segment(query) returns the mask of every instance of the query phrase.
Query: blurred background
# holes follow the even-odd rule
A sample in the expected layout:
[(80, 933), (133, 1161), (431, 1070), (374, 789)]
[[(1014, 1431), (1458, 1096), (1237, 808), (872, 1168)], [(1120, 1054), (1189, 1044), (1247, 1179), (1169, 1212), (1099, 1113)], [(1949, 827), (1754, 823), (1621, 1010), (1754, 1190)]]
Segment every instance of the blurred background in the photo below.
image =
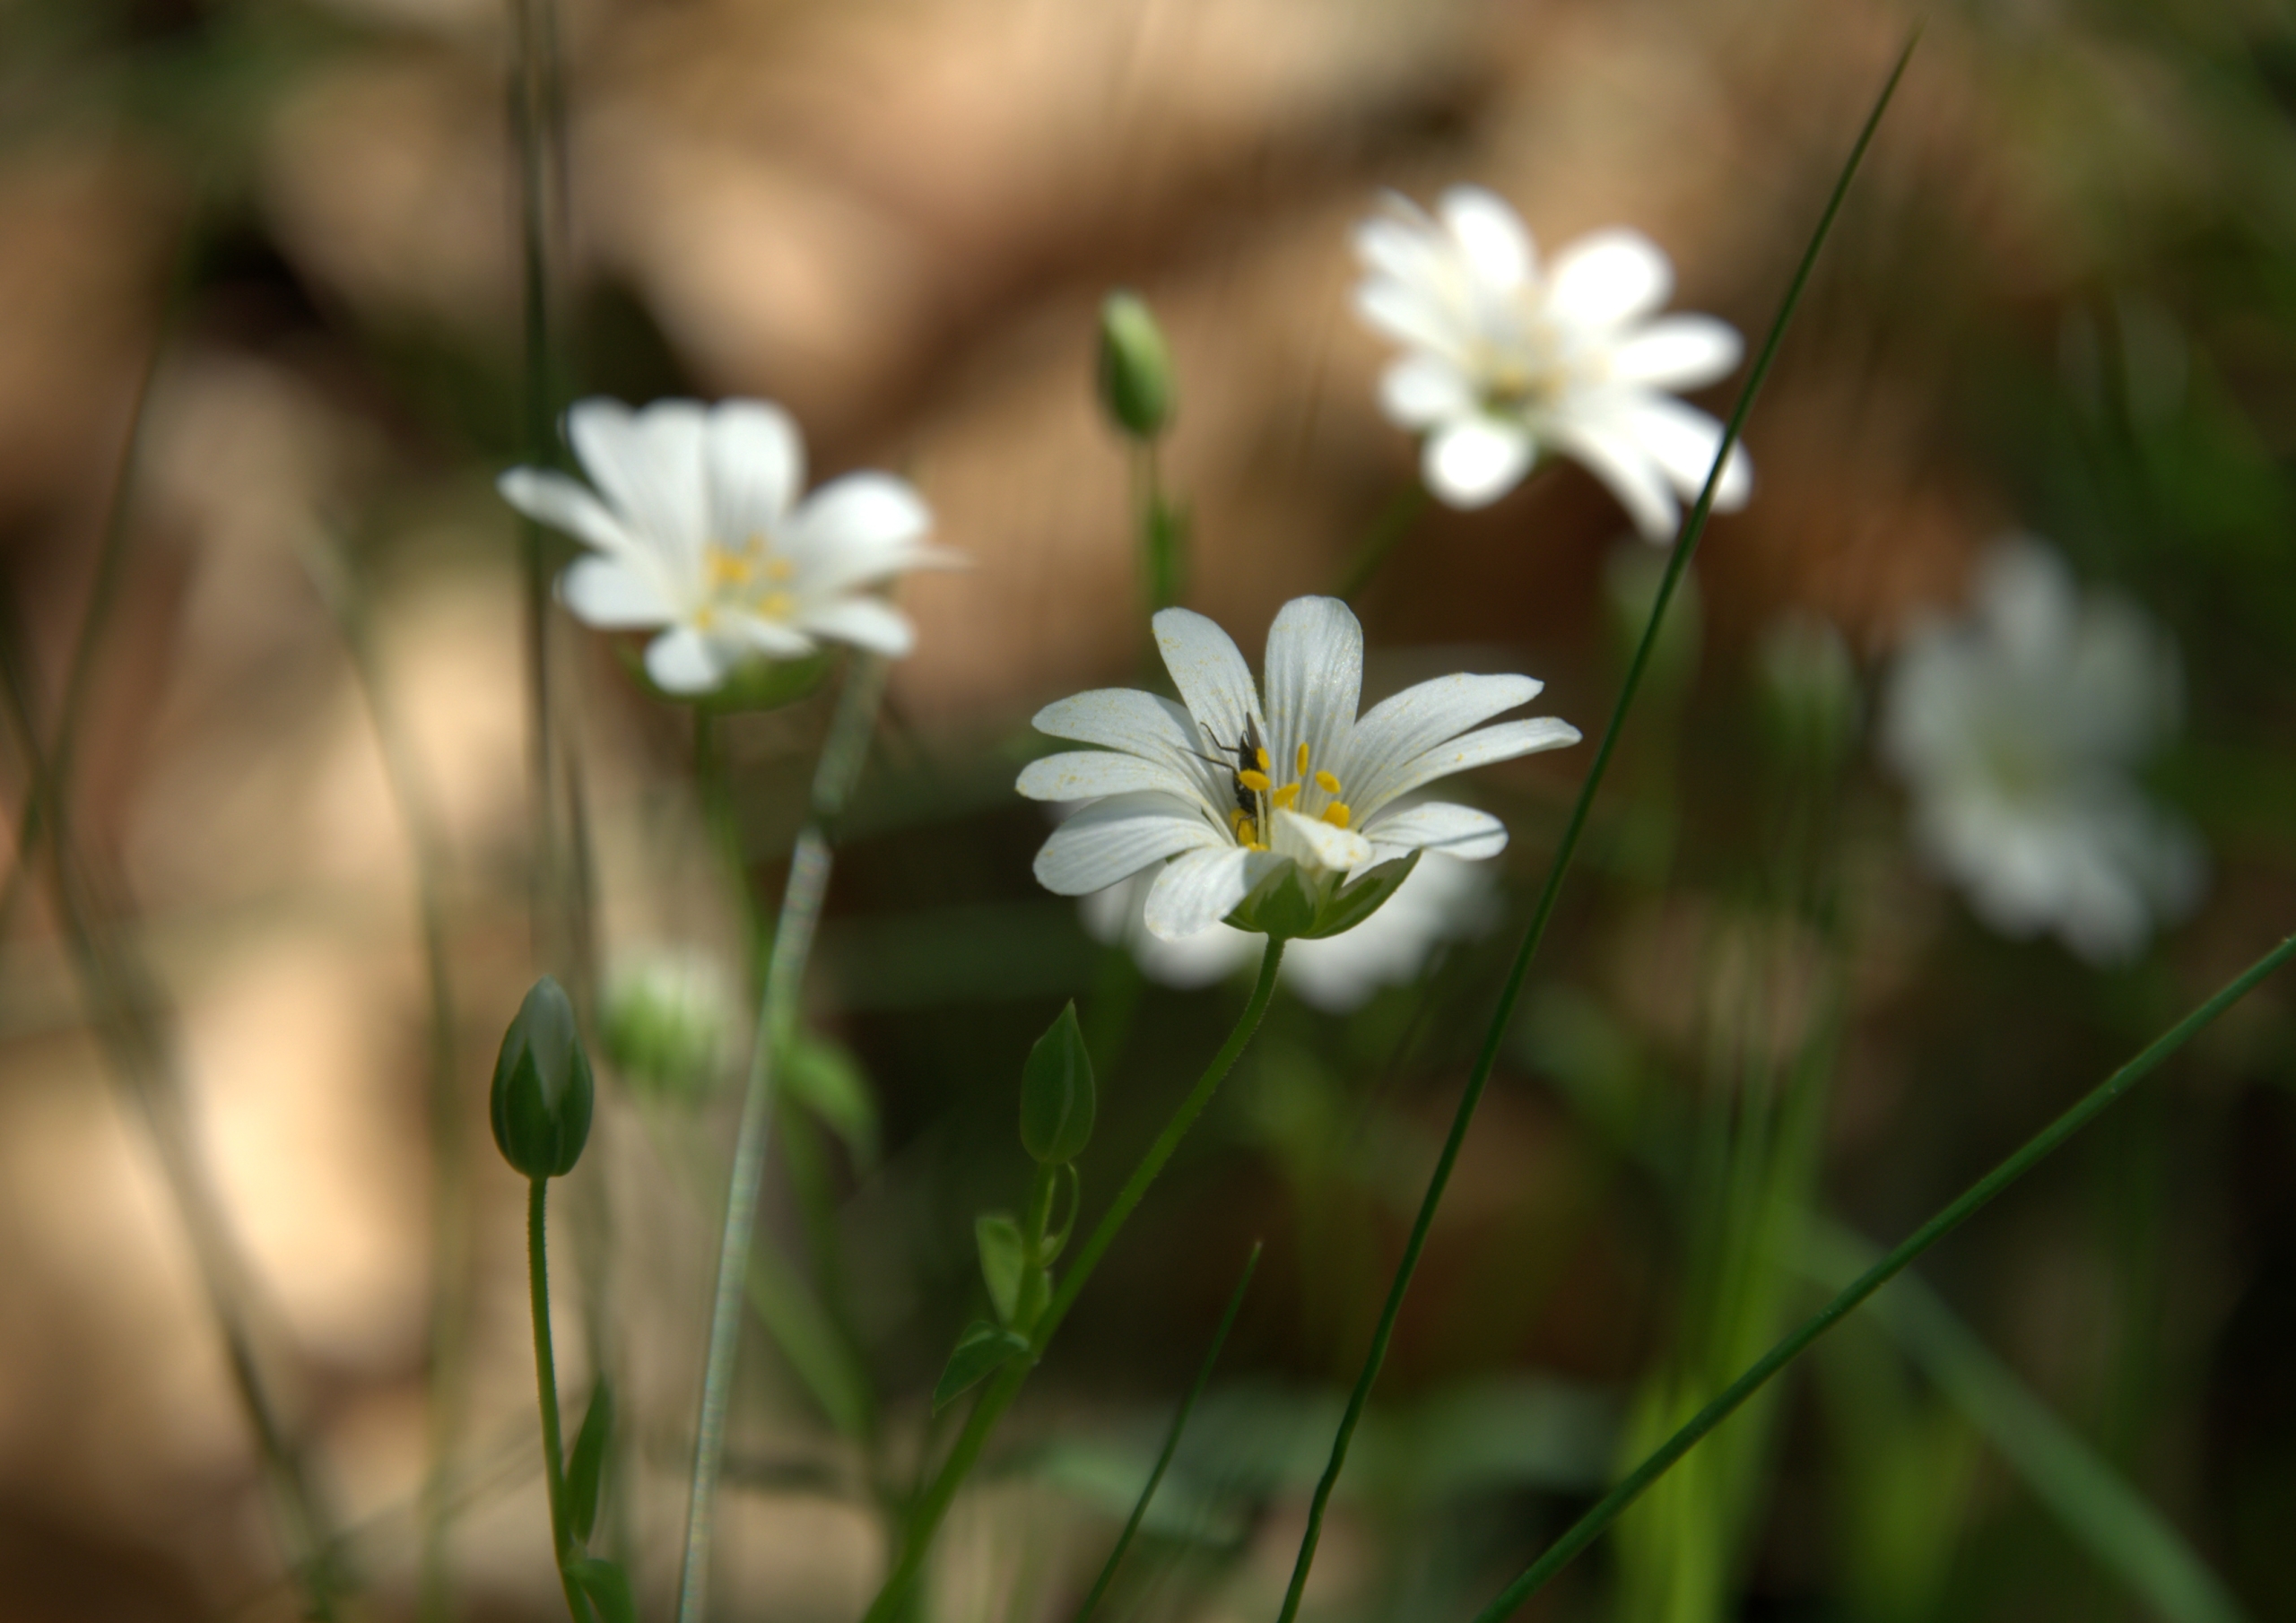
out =
[[(16, 858), (0, 897), (0, 1616), (125, 1619), (295, 1616), (294, 1530), (261, 1468), (213, 1307), (220, 1291), (248, 1341), (365, 1616), (561, 1616), (538, 1471), (517, 1180), (495, 1157), (483, 1102), (494, 1043), (537, 970), (555, 967), (587, 1012), (645, 953), (746, 1003), (751, 948), (697, 803), (685, 715), (645, 696), (626, 649), (554, 620), (550, 823), (564, 860), (535, 862), (534, 757), (514, 516), (493, 494), (527, 403), (510, 9), (494, 0), (9, 0), (0, 7), (0, 643), (11, 674), (1, 766)], [(1852, 1273), (2296, 922), (2296, 29), (2283, 8), (2222, 0), (1939, 5), (1749, 428), (1756, 494), (1713, 525), (1474, 1126), (1309, 1592), (1317, 1620), (1468, 1617), (1680, 1413)], [(1760, 334), (1913, 14), (1887, 0), (565, 0), (546, 166), (549, 396), (765, 395), (802, 422), (816, 474), (888, 466), (914, 480), (970, 570), (904, 584), (918, 627), (854, 805), (784, 1098), (722, 1513), (716, 1611), (727, 1619), (848, 1619), (874, 1593), (885, 1506), (944, 1436), (926, 1399), (956, 1331), (981, 1310), (972, 1218), (1018, 1204), (1028, 1168), (1013, 1127), (1022, 1055), (1063, 1001), (1077, 999), (1100, 1070), (1088, 1212), (1138, 1151), (1234, 1018), (1244, 987), (1148, 979), (1029, 877), (1041, 810), (1011, 792), (1037, 705), (1086, 686), (1133, 681), (1144, 643), (1125, 452), (1091, 394), (1098, 303), (1112, 286), (1139, 290), (1170, 334), (1181, 402), (1166, 476), (1194, 512), (1188, 597), (1255, 651), (1287, 598), (1328, 589), (1414, 451), (1374, 406), (1383, 354), (1352, 317), (1349, 233), (1383, 187), (1421, 200), (1474, 179), (1507, 197), (1544, 244), (1630, 223), (1673, 256), (1678, 304)], [(2273, 984), (1820, 1348), (1541, 1598), (1561, 1618), (1923, 1619), (2296, 1617), (2296, 992)], [(1590, 747), (1492, 768), (1470, 782), (1515, 832), (1483, 930), (1340, 1015), (1285, 997), (1076, 1313), (944, 1541), (927, 1610), (950, 1623), (1066, 1617), (1100, 1563), (1255, 1237), (1268, 1255), (1109, 1612), (1144, 1619), (1272, 1617), (1346, 1384)], [(1991, 934), (1918, 858), (1871, 717), (1881, 672), (1922, 612), (1964, 602), (1974, 561), (2025, 529), (2170, 629), (2183, 656), (2186, 719), (2150, 788), (2195, 826), (2210, 853), (2206, 898), (2135, 964)], [(600, 1115), (552, 1214), (568, 1404), (609, 1368), (622, 1399), (607, 1537), (662, 1616), (674, 1583), (742, 1016), (700, 1062), (605, 1067)], [(1365, 598), (1370, 696), (1457, 669), (1530, 671), (1590, 740), (1607, 713), (1655, 554), (1573, 466), (1477, 513), (1425, 518)], [(770, 907), (827, 717), (826, 699), (739, 720), (727, 730), (746, 876)], [(1826, 689), (1822, 727), (1779, 724)]]

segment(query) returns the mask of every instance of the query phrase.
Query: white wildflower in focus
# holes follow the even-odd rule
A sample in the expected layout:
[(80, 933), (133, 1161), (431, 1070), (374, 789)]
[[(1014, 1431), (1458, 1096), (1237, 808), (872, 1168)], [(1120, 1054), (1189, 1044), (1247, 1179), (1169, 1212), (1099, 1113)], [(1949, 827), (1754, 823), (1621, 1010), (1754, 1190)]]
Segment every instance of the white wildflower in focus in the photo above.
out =
[(1999, 546), (1983, 566), (1969, 615), (1922, 627), (1895, 660), (1886, 691), (1881, 747), (1913, 792), (1914, 837), (1928, 863), (1964, 888), (1974, 911), (1993, 928), (2020, 939), (2051, 931), (2082, 958), (2096, 963), (2126, 962), (2142, 950), (2156, 924), (2182, 916), (2198, 899), (2205, 856), (2193, 832), (2147, 798), (2132, 772), (2177, 725), (2180, 696), (2179, 664), (2168, 637), (2134, 603), (2100, 593), (2082, 594), (2063, 559), (2041, 543), (2021, 538)]
[(1498, 855), (1508, 838), (1499, 820), (1466, 806), (1401, 798), (1454, 772), (1578, 742), (1578, 731), (1552, 716), (1481, 725), (1534, 699), (1543, 684), (1525, 675), (1451, 675), (1411, 687), (1358, 716), (1363, 638), (1354, 614), (1337, 598), (1301, 597), (1278, 613), (1266, 640), (1265, 704), (1238, 647), (1212, 620), (1183, 609), (1164, 610), (1153, 618), (1157, 643), (1184, 704), (1132, 690), (1090, 691), (1047, 707), (1034, 719), (1042, 733), (1103, 748), (1057, 754), (1031, 764), (1019, 777), (1018, 791), (1039, 801), (1091, 801), (1052, 833), (1035, 862), (1036, 877), (1055, 893), (1082, 897), (1160, 864), (1144, 909), (1147, 930), (1169, 941), (1208, 931), (1249, 898), (1301, 895), (1311, 921), (1294, 909), (1279, 933), (1300, 936), (1336, 933), (1384, 895), (1346, 882), (1424, 849), (1474, 861)]
[(590, 398), (569, 410), (567, 435), (593, 489), (557, 473), (521, 467), (502, 475), (500, 493), (525, 514), (567, 532), (594, 550), (567, 568), (559, 584), (560, 597), (578, 617), (598, 629), (664, 629), (646, 651), (647, 673), (661, 690), (687, 695), (709, 692), (750, 661), (803, 659), (831, 640), (898, 657), (914, 643), (909, 621), (866, 589), (908, 569), (952, 560), (921, 543), (931, 525), (927, 508), (908, 482), (881, 472), (853, 473), (806, 496), (803, 438), (788, 414), (770, 403), (661, 401), (634, 412), (614, 401)]
[[(1399, 195), (1356, 229), (1355, 248), (1368, 273), (1355, 291), (1361, 317), (1407, 351), (1382, 377), (1381, 405), (1396, 425), (1423, 434), (1422, 473), (1429, 490), (1452, 508), (1479, 508), (1509, 492), (1545, 453), (1578, 459), (1611, 489), (1646, 538), (1664, 542), (1675, 532), (1680, 505), (1701, 490), (1721, 442), (1721, 424), (1673, 395), (1723, 378), (1738, 365), (1742, 342), (1733, 326), (1705, 315), (1657, 316), (1671, 291), (1672, 270), (1665, 255), (1640, 233), (1617, 228), (1578, 239), (1542, 267), (1526, 229), (1508, 204), (1486, 189), (1461, 185), (1444, 193), (1435, 219)], [(1735, 446), (1715, 496), (1718, 509), (1741, 508), (1751, 492), (1751, 464)]]
[[(1279, 978), (1302, 1001), (1329, 1014), (1357, 1009), (1382, 987), (1413, 981), (1439, 945), (1486, 932), (1498, 915), (1491, 872), (1479, 864), (1429, 853), (1378, 912), (1352, 929), (1333, 936), (1293, 942), (1283, 959)], [(1210, 985), (1256, 961), (1261, 948), (1257, 937), (1222, 924), (1181, 940), (1168, 941), (1148, 933), (1143, 916), (1151, 881), (1137, 877), (1083, 898), (1079, 905), (1087, 931), (1099, 942), (1126, 946), (1147, 978), (1182, 990)]]

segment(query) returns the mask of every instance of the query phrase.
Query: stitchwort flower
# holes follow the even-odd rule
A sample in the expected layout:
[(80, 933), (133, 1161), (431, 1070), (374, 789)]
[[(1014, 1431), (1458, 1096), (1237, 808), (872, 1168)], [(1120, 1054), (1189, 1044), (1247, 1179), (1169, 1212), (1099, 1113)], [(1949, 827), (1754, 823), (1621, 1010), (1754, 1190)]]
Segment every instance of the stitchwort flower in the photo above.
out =
[(1979, 916), (2002, 933), (2022, 938), (2051, 932), (2081, 958), (2102, 965), (2126, 961), (2141, 951), (2156, 924), (2182, 916), (2199, 898), (2205, 855), (2193, 831), (2144, 794), (2133, 769), (2174, 730), (2181, 700), (2179, 662), (2168, 637), (2134, 603), (2102, 593), (2082, 593), (2063, 558), (2039, 542), (2021, 537), (1998, 547), (1981, 567), (1971, 612), (1958, 620), (1934, 620), (1916, 630), (1888, 674), (1880, 746), (1913, 795), (1913, 836), (1927, 864), (1961, 886)]
[(922, 542), (932, 521), (924, 502), (906, 482), (876, 471), (848, 474), (804, 497), (804, 451), (798, 428), (780, 407), (760, 401), (660, 401), (634, 412), (613, 400), (588, 399), (569, 410), (567, 435), (594, 489), (557, 473), (521, 467), (504, 473), (498, 489), (520, 511), (572, 534), (593, 550), (567, 568), (558, 584), (561, 598), (578, 617), (600, 629), (664, 629), (646, 650), (647, 674), (665, 691), (696, 696), (719, 688), (735, 671), (756, 660), (802, 660), (831, 640), (896, 657), (914, 643), (909, 621), (866, 589), (909, 568), (954, 561)]
[(1473, 861), (1500, 855), (1508, 837), (1498, 819), (1463, 805), (1402, 799), (1435, 780), (1478, 766), (1578, 742), (1578, 730), (1552, 716), (1481, 725), (1535, 698), (1543, 684), (1526, 676), (1457, 674), (1414, 685), (1358, 716), (1363, 647), (1360, 622), (1337, 598), (1302, 596), (1282, 608), (1266, 638), (1265, 702), (1236, 645), (1213, 621), (1187, 610), (1168, 609), (1153, 617), (1156, 642), (1184, 703), (1135, 690), (1093, 690), (1049, 705), (1034, 718), (1039, 731), (1102, 749), (1057, 754), (1032, 763), (1020, 775), (1018, 791), (1039, 801), (1091, 801), (1052, 833), (1035, 862), (1037, 878), (1057, 894), (1084, 896), (1160, 864), (1144, 909), (1146, 929), (1167, 941), (1196, 935), (1222, 921), (1286, 937), (1333, 935), (1370, 916), (1409, 872), (1405, 861), (1427, 849)]
[[(1725, 377), (1740, 360), (1741, 338), (1732, 326), (1704, 315), (1655, 316), (1671, 291), (1672, 270), (1664, 253), (1639, 233), (1614, 228), (1582, 238), (1561, 249), (1543, 271), (1526, 227), (1503, 200), (1480, 187), (1461, 185), (1444, 193), (1435, 219), (1397, 195), (1355, 231), (1355, 249), (1367, 272), (1355, 294), (1364, 321), (1406, 349), (1381, 378), (1381, 406), (1396, 425), (1423, 434), (1422, 476), (1431, 492), (1453, 508), (1481, 508), (1509, 491), (1545, 453), (1578, 459), (1610, 488), (1646, 538), (1663, 542), (1675, 532), (1680, 503), (1702, 489), (1720, 443), (1721, 425), (1673, 395)], [(1751, 464), (1735, 446), (1715, 499), (1724, 511), (1742, 507), (1751, 491)]]

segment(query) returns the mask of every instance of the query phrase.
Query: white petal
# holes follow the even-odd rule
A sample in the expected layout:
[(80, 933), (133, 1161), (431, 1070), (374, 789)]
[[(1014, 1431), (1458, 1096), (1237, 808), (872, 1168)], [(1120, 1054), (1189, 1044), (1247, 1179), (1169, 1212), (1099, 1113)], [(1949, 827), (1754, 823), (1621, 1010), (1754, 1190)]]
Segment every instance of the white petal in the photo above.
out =
[(1184, 703), (1216, 748), (1231, 749), (1241, 739), (1247, 721), (1265, 731), (1250, 672), (1234, 642), (1214, 621), (1192, 611), (1174, 608), (1156, 613), (1152, 624), (1159, 649)]
[(1384, 213), (1366, 219), (1355, 228), (1352, 241), (1359, 258), (1372, 276), (1422, 288), (1436, 286), (1456, 269), (1454, 256), (1440, 228), (1414, 202), (1390, 191), (1383, 196)]
[(1370, 326), (1405, 344), (1456, 358), (1461, 356), (1473, 334), (1463, 309), (1441, 299), (1436, 289), (1377, 277), (1359, 284), (1352, 298), (1358, 314)]
[(801, 434), (787, 412), (776, 404), (758, 401), (731, 399), (710, 409), (706, 424), (705, 461), (714, 537), (730, 545), (738, 545), (754, 536), (769, 536), (778, 528), (804, 487), (804, 454)]
[(1102, 889), (1174, 854), (1214, 846), (1226, 850), (1239, 850), (1210, 827), (1195, 804), (1161, 793), (1140, 793), (1112, 797), (1087, 805), (1053, 832), (1034, 860), (1035, 877), (1048, 890), (1061, 895), (1083, 895)]
[(1595, 473), (1623, 505), (1639, 532), (1649, 542), (1665, 542), (1674, 535), (1680, 514), (1676, 500), (1661, 471), (1632, 431), (1622, 421), (1599, 418), (1568, 418), (1558, 421), (1553, 431), (1557, 443)]
[[(1722, 436), (1722, 425), (1706, 413), (1667, 396), (1653, 395), (1639, 398), (1626, 412), (1627, 428), (1688, 502), (1694, 499), (1709, 478)], [(1752, 469), (1742, 446), (1734, 445), (1717, 490), (1715, 508), (1726, 512), (1743, 507), (1751, 493)]]
[(1422, 352), (1394, 363), (1382, 376), (1379, 392), (1381, 409), (1393, 424), (1409, 430), (1421, 430), (1448, 420), (1472, 416), (1476, 408), (1474, 391), (1465, 375), (1447, 359)]
[(1190, 937), (1220, 923), (1268, 872), (1286, 860), (1271, 853), (1222, 845), (1220, 848), (1193, 851), (1173, 862), (1154, 878), (1143, 916), (1149, 933), (1166, 941)]
[(771, 659), (790, 660), (807, 657), (818, 652), (819, 645), (803, 631), (787, 624), (748, 614), (729, 615), (726, 623), (729, 640), (735, 642), (744, 652), (759, 654)]
[(836, 600), (804, 611), (796, 621), (801, 630), (849, 644), (891, 658), (905, 656), (914, 646), (915, 637), (912, 622), (898, 610), (877, 598), (857, 595)]
[(655, 572), (614, 557), (591, 556), (577, 560), (559, 577), (559, 598), (576, 617), (596, 628), (609, 629), (660, 626), (676, 618), (678, 613)]
[(1361, 831), (1374, 847), (1377, 861), (1387, 861), (1414, 849), (1431, 850), (1464, 860), (1485, 860), (1500, 855), (1508, 842), (1508, 832), (1499, 819), (1479, 810), (1448, 803), (1422, 803), (1371, 820)]
[(1348, 874), (1373, 861), (1372, 844), (1361, 834), (1287, 810), (1279, 810), (1273, 813), (1276, 826), (1274, 844), (1286, 855), (1304, 856), (1318, 869)]
[(930, 511), (915, 489), (905, 481), (882, 472), (861, 472), (843, 476), (816, 490), (794, 516), (793, 525), (826, 551), (868, 550), (889, 551), (920, 541), (931, 527)]
[(1015, 787), (1022, 796), (1041, 801), (1074, 801), (1144, 791), (1160, 791), (1184, 798), (1193, 798), (1196, 792), (1194, 784), (1179, 778), (1165, 765), (1135, 755), (1105, 751), (1062, 752), (1030, 763), (1020, 774)]
[(1525, 675), (1483, 675), (1457, 673), (1418, 683), (1382, 701), (1361, 717), (1351, 736), (1345, 764), (1333, 767), (1345, 782), (1353, 774), (1370, 779), (1383, 763), (1400, 763), (1533, 699), (1543, 690), (1543, 682)]
[(580, 483), (557, 473), (523, 467), (508, 470), (497, 480), (498, 491), (515, 508), (530, 517), (561, 530), (604, 551), (626, 555), (641, 550), (622, 525)]
[(657, 401), (635, 413), (611, 399), (588, 399), (569, 410), (566, 430), (585, 471), (629, 527), (686, 566), (698, 568), (700, 544), (709, 537), (703, 462), (706, 411), (699, 403), (683, 400)]
[(1292, 778), (1296, 771), (1295, 749), (1303, 742), (1309, 747), (1311, 769), (1335, 762), (1356, 719), (1360, 703), (1363, 640), (1360, 621), (1342, 599), (1306, 595), (1286, 603), (1278, 612), (1268, 635), (1265, 661), (1266, 742), (1274, 756), (1271, 770), (1279, 783)]
[(1530, 237), (1514, 211), (1497, 195), (1480, 187), (1460, 186), (1447, 189), (1439, 204), (1445, 224), (1479, 280), (1494, 289), (1507, 290), (1521, 286), (1533, 273), (1534, 253)]
[(1671, 267), (1665, 254), (1645, 236), (1631, 230), (1613, 229), (1580, 238), (1556, 254), (1549, 284), (1549, 310), (1561, 321), (1598, 328), (1613, 327), (1653, 312), (1664, 304), (1671, 290)]
[(1620, 343), (1612, 354), (1607, 375), (1617, 382), (1670, 391), (1695, 388), (1729, 374), (1737, 365), (1744, 351), (1739, 333), (1728, 324), (1708, 316), (1686, 315), (1664, 318), (1640, 329)]
[(674, 693), (698, 693), (710, 690), (720, 685), (730, 664), (715, 642), (690, 626), (679, 625), (665, 631), (649, 644), (645, 658), (648, 675), (659, 689)]
[(1160, 759), (1170, 753), (1191, 757), (1203, 743), (1187, 708), (1170, 699), (1135, 690), (1099, 690), (1083, 692), (1044, 707), (1031, 720), (1036, 729), (1050, 736), (1109, 747)]
[(1581, 738), (1578, 729), (1555, 717), (1538, 717), (1493, 725), (1450, 741), (1393, 768), (1365, 785), (1348, 785), (1356, 797), (1357, 813), (1368, 821), (1378, 808), (1422, 785), (1468, 769), (1531, 753), (1575, 744)]
[(1528, 433), (1518, 425), (1479, 414), (1457, 419), (1439, 425), (1429, 435), (1422, 454), (1422, 473), (1431, 491), (1449, 507), (1466, 510), (1488, 505), (1513, 489), (1533, 464), (1535, 447)]

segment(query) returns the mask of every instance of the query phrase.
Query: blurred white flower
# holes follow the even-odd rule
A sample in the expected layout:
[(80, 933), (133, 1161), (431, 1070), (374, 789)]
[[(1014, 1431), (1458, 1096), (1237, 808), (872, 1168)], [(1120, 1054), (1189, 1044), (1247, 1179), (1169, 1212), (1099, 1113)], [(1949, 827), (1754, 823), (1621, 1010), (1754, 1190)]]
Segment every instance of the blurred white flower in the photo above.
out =
[[(1327, 1013), (1344, 1013), (1360, 1006), (1383, 987), (1412, 982), (1439, 944), (1484, 933), (1499, 914), (1489, 869), (1430, 852), (1378, 911), (1349, 932), (1290, 943), (1281, 966), (1281, 981), (1303, 1001)], [(1151, 883), (1142, 875), (1081, 898), (1080, 908), (1088, 933), (1102, 942), (1126, 945), (1144, 976), (1165, 985), (1191, 990), (1223, 978), (1257, 959), (1258, 938), (1222, 924), (1178, 941), (1162, 939), (1147, 931), (1143, 915)]]
[(2156, 924), (2180, 917), (2198, 900), (2205, 856), (2193, 831), (2144, 794), (2132, 770), (2175, 729), (2180, 707), (2179, 663), (2169, 637), (2134, 603), (2100, 591), (2083, 595), (2063, 559), (2040, 542), (2020, 537), (2000, 545), (1982, 565), (1970, 612), (1918, 629), (1890, 672), (1880, 740), (1884, 756), (1912, 790), (1915, 839), (1929, 864), (1963, 887), (1973, 908), (1992, 928), (2020, 939), (2049, 931), (2092, 963), (2124, 962), (2140, 953)]
[(1154, 616), (1155, 638), (1185, 706), (1143, 691), (1091, 690), (1047, 707), (1034, 719), (1040, 732), (1106, 748), (1058, 754), (1031, 763), (1019, 777), (1019, 793), (1043, 801), (1091, 800), (1050, 836), (1034, 864), (1038, 879), (1057, 894), (1083, 896), (1173, 857), (1155, 876), (1144, 912), (1148, 931), (1171, 941), (1210, 930), (1280, 870), (1294, 868), (1322, 908), (1344, 880), (1423, 848), (1480, 860), (1502, 852), (1508, 836), (1497, 818), (1461, 805), (1398, 800), (1436, 779), (1481, 765), (1578, 742), (1578, 731), (1552, 716), (1478, 725), (1533, 699), (1543, 684), (1526, 676), (1455, 674), (1413, 686), (1358, 717), (1363, 639), (1354, 614), (1337, 598), (1302, 596), (1282, 608), (1267, 637), (1265, 709), (1243, 655), (1216, 623), (1187, 610), (1168, 609)]
[[(1727, 324), (1703, 315), (1655, 316), (1671, 292), (1672, 269), (1664, 253), (1641, 234), (1621, 228), (1593, 233), (1563, 247), (1542, 273), (1528, 230), (1507, 204), (1486, 189), (1461, 185), (1443, 194), (1437, 220), (1397, 195), (1355, 230), (1355, 248), (1368, 273), (1355, 291), (1359, 314), (1407, 351), (1382, 377), (1381, 405), (1396, 425), (1423, 434), (1422, 476), (1433, 494), (1453, 508), (1479, 508), (1506, 494), (1549, 451), (1575, 457), (1610, 487), (1645, 537), (1663, 542), (1675, 532), (1680, 505), (1702, 489), (1720, 443), (1721, 424), (1673, 395), (1726, 376), (1741, 359), (1740, 335)], [(1715, 499), (1724, 511), (1742, 507), (1751, 492), (1751, 463), (1735, 446)]]
[(601, 1035), (607, 1055), (628, 1081), (671, 1091), (705, 1091), (719, 1081), (744, 1021), (728, 974), (717, 959), (699, 950), (640, 948), (620, 954), (605, 974), (601, 999)]
[(932, 523), (924, 502), (905, 481), (874, 471), (845, 475), (801, 499), (805, 477), (804, 441), (787, 413), (768, 402), (662, 400), (635, 412), (613, 400), (586, 399), (569, 410), (566, 432), (594, 490), (558, 473), (521, 467), (502, 474), (498, 489), (513, 506), (595, 549), (564, 571), (560, 597), (578, 617), (600, 629), (666, 628), (647, 648), (647, 673), (659, 688), (675, 693), (707, 693), (752, 659), (794, 660), (817, 652), (821, 640), (840, 641), (893, 657), (908, 653), (914, 637), (907, 618), (865, 589), (907, 569), (954, 560), (921, 543)]

